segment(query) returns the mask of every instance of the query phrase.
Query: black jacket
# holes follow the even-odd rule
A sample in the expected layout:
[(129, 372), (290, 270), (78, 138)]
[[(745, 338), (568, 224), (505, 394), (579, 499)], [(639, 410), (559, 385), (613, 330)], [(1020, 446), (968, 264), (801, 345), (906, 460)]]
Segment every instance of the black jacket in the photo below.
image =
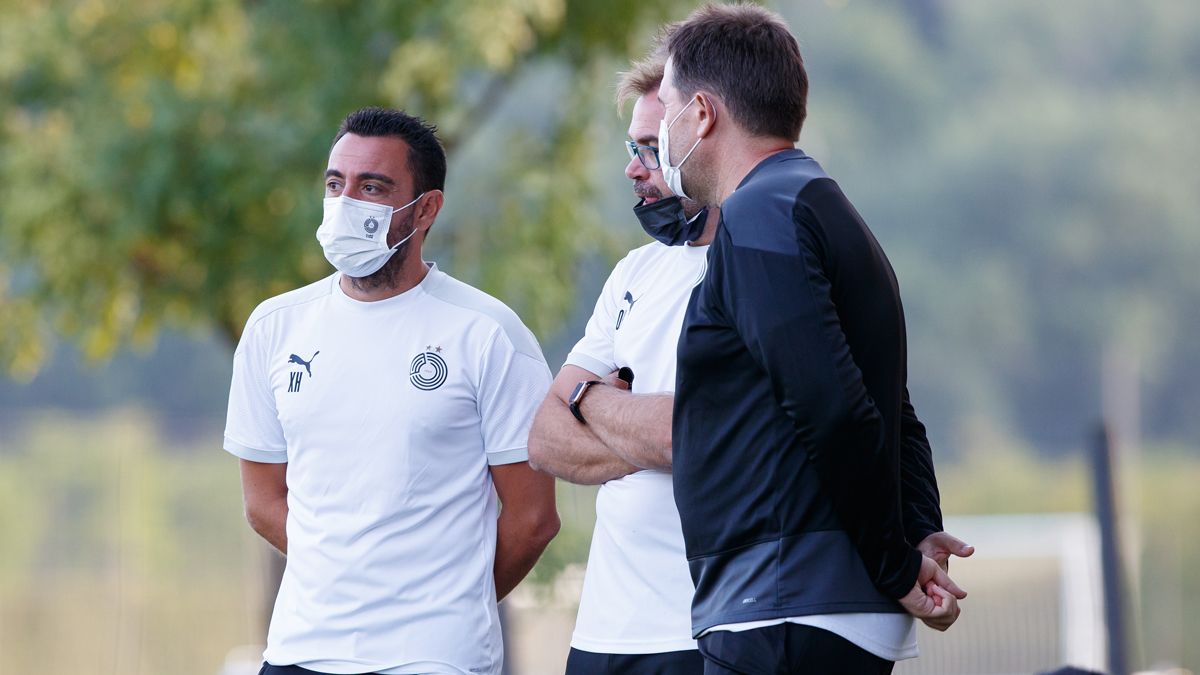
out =
[(896, 279), (886, 256), (855, 209), (817, 163), (798, 150), (777, 153), (759, 164), (722, 206), (720, 227), (709, 253), (708, 275), (693, 292), (680, 337), (673, 428), (674, 488), (694, 583), (693, 626), (695, 633), (718, 624), (821, 613), (903, 611), (895, 601), (912, 589), (921, 560), (914, 544), (943, 527), (929, 444), (907, 396), (904, 318)]

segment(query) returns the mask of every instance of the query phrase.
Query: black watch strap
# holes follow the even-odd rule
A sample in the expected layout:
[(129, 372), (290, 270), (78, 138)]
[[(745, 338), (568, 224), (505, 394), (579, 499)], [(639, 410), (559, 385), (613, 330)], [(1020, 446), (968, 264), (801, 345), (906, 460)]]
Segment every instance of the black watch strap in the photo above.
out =
[(568, 401), (568, 407), (571, 412), (579, 422), (586, 425), (587, 423), (580, 410), (579, 406), (587, 390), (593, 385), (602, 384), (601, 380), (589, 380), (577, 383)]

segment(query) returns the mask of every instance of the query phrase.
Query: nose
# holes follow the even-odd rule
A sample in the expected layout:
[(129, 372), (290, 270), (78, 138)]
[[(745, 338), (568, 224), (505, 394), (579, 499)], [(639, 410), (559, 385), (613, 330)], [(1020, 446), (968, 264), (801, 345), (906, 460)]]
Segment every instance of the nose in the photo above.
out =
[(650, 176), (649, 172), (637, 157), (632, 157), (625, 168), (625, 172), (626, 177), (632, 180), (648, 180)]

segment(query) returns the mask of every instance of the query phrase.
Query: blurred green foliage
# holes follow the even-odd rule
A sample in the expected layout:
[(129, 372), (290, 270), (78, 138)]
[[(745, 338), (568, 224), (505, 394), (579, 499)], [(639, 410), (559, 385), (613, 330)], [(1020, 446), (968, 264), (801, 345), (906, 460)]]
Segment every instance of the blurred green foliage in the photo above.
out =
[[(254, 304), (330, 272), (312, 236), (319, 218), (319, 178), (333, 130), (345, 112), (366, 104), (401, 105), (438, 123), (451, 154), (447, 206), (427, 245), (430, 259), (510, 304), (554, 352), (574, 307), (590, 305), (601, 269), (640, 235), (627, 210), (631, 200), (617, 144), (622, 124), (610, 102), (614, 75), (663, 18), (682, 18), (690, 2), (514, 0), (382, 3), (198, 0), (8, 2), (0, 1), (0, 333), (0, 366), (15, 376), (32, 377), (64, 336), (95, 358), (151, 341), (162, 327), (214, 329), (231, 343)], [(1150, 438), (1200, 440), (1200, 389), (1192, 380), (1200, 359), (1189, 338), (1200, 330), (1200, 278), (1191, 269), (1200, 248), (1200, 140), (1192, 113), (1200, 104), (1200, 5), (1193, 3), (1058, 2), (951, 3), (923, 0), (885, 3), (801, 0), (776, 3), (801, 41), (812, 80), (810, 117), (799, 144), (825, 164), (867, 218), (897, 267), (908, 312), (911, 390), (939, 449), (961, 452), (982, 424), (1051, 450), (1068, 448), (1099, 413), (1104, 359), (1135, 364), (1133, 382), (1142, 386), (1143, 427)], [(598, 254), (607, 262), (593, 269), (578, 263)]]
[[(149, 341), (164, 326), (213, 326), (233, 341), (250, 311), (262, 299), (329, 273), (312, 235), (319, 220), (320, 177), (333, 133), (344, 114), (368, 104), (398, 105), (438, 123), (454, 168), (458, 153), (473, 142), (482, 143), (486, 172), (452, 173), (447, 198), (464, 206), (447, 209), (440, 246), (461, 256), (460, 275), (507, 299), (535, 329), (545, 332), (562, 319), (573, 298), (575, 259), (597, 245), (589, 192), (590, 119), (614, 116), (608, 102), (615, 65), (636, 37), (664, 18), (666, 2), (525, 0), (360, 3), (331, 0), (146, 0), (128, 3), (66, 0), (0, 3), (0, 304), (0, 360), (12, 374), (29, 376), (40, 367), (56, 334), (76, 339), (90, 357), (106, 357), (125, 344)], [(551, 98), (516, 122), (502, 136), (476, 137), (524, 79), (554, 68), (563, 71)], [(505, 179), (479, 190), (487, 172)]]

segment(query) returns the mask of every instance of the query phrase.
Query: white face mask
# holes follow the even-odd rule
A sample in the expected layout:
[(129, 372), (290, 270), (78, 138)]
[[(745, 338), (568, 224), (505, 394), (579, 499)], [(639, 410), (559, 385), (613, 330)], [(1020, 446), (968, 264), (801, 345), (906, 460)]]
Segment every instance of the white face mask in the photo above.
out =
[(674, 194), (686, 199), (690, 199), (683, 190), (681, 173), (680, 169), (682, 165), (691, 155), (702, 140), (698, 138), (695, 143), (678, 165), (672, 166), (670, 162), (669, 129), (696, 99), (694, 97), (677, 114), (668, 125), (665, 119), (660, 121), (659, 136), (659, 152), (662, 174), (667, 185)]
[(392, 215), (416, 203), (426, 193), (422, 193), (409, 203), (394, 209), (388, 205), (358, 200), (343, 195), (324, 199), (324, 214), (322, 223), (315, 234), (323, 249), (326, 258), (333, 266), (345, 275), (356, 278), (366, 277), (377, 271), (386, 263), (399, 247), (416, 233), (416, 229), (393, 246), (389, 247), (386, 242)]

